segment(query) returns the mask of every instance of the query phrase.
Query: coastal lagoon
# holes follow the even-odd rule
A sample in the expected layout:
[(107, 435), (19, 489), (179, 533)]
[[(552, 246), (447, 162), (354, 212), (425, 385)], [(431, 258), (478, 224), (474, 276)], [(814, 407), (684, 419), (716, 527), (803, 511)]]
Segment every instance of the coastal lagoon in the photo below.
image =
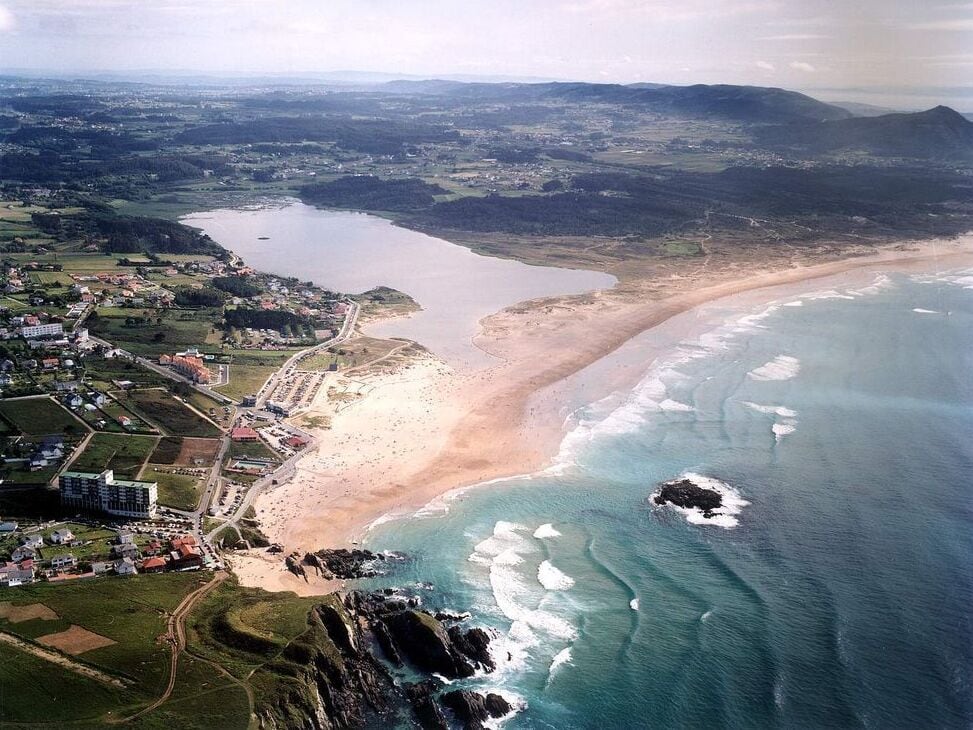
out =
[[(683, 727), (969, 727), (973, 720), (973, 508), (973, 271), (941, 276), (882, 275), (862, 286), (823, 290), (725, 314), (720, 322), (646, 358), (639, 385), (576, 410), (558, 457), (546, 471), (450, 494), (406, 519), (383, 520), (366, 535), (369, 548), (404, 551), (409, 562), (369, 586), (398, 586), (421, 595), (427, 607), (466, 611), (494, 632), (498, 672), (468, 682), (519, 699), (523, 709), (507, 723), (510, 728)], [(660, 482), (682, 476), (723, 493), (725, 508), (714, 518), (649, 502)]]
[(368, 325), (366, 333), (379, 337), (400, 337), (416, 341), (454, 366), (476, 366), (489, 364), (492, 358), (471, 343), (480, 319), (519, 302), (536, 298), (582, 293), (614, 286), (615, 277), (597, 272), (527, 265), (516, 261), (479, 255), (464, 247), (392, 224), (389, 220), (361, 213), (322, 210), (296, 202), (280, 206), (249, 209), (223, 209), (193, 214), (180, 219), (184, 223), (201, 229), (218, 243), (242, 257), (247, 264), (259, 270), (306, 281), (344, 293), (360, 293), (378, 286), (388, 286), (413, 296), (423, 310), (411, 316)]

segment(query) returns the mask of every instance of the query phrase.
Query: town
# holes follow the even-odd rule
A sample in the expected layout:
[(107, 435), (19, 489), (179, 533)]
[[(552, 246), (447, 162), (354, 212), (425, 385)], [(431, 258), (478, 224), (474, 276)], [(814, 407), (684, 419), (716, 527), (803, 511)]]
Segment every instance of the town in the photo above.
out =
[[(298, 281), (255, 272), (232, 254), (109, 255), (71, 235), (49, 235), (51, 216), (68, 220), (78, 209), (50, 207), (46, 191), (32, 191), (0, 204), (0, 224), (9, 240), (0, 277), (0, 514), (9, 519), (0, 526), (0, 586), (101, 576), (223, 568), (220, 548), (268, 546), (250, 507), (259, 492), (276, 484), (314, 440), (292, 419), (310, 407), (340, 363), (340, 344), (353, 335), (361, 305), (359, 301)], [(16, 518), (25, 502), (37, 517)]]

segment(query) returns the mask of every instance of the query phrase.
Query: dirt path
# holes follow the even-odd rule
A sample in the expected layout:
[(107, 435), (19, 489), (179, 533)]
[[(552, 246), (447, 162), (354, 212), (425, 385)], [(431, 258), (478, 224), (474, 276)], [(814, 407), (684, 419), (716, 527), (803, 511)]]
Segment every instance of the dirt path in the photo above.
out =
[(106, 673), (75, 661), (68, 657), (56, 651), (47, 649), (21, 639), (5, 632), (0, 632), (0, 641), (15, 647), (36, 657), (55, 664), (88, 678), (94, 679), (118, 687), (123, 688), (127, 685), (121, 680)]
[(176, 681), (179, 656), (186, 646), (185, 627), (185, 618), (199, 600), (229, 577), (227, 572), (219, 572), (209, 582), (187, 595), (168, 618), (166, 640), (171, 646), (170, 668), (168, 684), (162, 695), (153, 703), (134, 714), (127, 717), (110, 720), (111, 724), (118, 724), (130, 721), (154, 710), (166, 702), (172, 694)]

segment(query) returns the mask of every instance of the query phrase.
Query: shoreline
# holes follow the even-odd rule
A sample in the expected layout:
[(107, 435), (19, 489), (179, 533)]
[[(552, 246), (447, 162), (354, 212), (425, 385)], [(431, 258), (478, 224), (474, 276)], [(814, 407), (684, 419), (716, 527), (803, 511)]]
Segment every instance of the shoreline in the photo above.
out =
[[(255, 507), (264, 531), (289, 551), (341, 547), (357, 544), (373, 523), (416, 512), (445, 495), (489, 482), (534, 473), (551, 464), (565, 435), (564, 411), (570, 409), (569, 385), (589, 368), (608, 359), (636, 337), (670, 323), (676, 341), (690, 324), (675, 319), (734, 297), (752, 300), (751, 307), (791, 294), (774, 291), (788, 287), (809, 290), (809, 285), (841, 275), (860, 276), (889, 271), (952, 269), (973, 265), (973, 235), (956, 240), (923, 242), (880, 249), (874, 254), (773, 270), (755, 268), (743, 277), (735, 269), (672, 281), (648, 279), (581, 296), (536, 300), (516, 305), (483, 319), (475, 343), (500, 361), (484, 369), (458, 373), (433, 357), (419, 357), (391, 372), (338, 380), (352, 395), (334, 406), (326, 393), (312, 409), (333, 416), (333, 428), (318, 431), (319, 449), (301, 459), (292, 480), (261, 496)], [(306, 583), (259, 556), (238, 555), (233, 561), (242, 583), (310, 595), (332, 591), (336, 585)], [(596, 375), (597, 382), (585, 396), (589, 402), (636, 385), (653, 358), (647, 357)]]

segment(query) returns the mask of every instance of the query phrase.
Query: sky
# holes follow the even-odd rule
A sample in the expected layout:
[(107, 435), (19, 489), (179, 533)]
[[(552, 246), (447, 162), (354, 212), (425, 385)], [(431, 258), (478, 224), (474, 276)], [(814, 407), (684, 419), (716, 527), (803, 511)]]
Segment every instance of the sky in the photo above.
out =
[(612, 82), (717, 83), (756, 84), (827, 92), (840, 97), (845, 89), (874, 95), (905, 93), (973, 100), (973, 2), (938, 0), (0, 0), (0, 68), (68, 72), (191, 71), (222, 75), (303, 74), (352, 70), (432, 77), (451, 75), (508, 76)]

